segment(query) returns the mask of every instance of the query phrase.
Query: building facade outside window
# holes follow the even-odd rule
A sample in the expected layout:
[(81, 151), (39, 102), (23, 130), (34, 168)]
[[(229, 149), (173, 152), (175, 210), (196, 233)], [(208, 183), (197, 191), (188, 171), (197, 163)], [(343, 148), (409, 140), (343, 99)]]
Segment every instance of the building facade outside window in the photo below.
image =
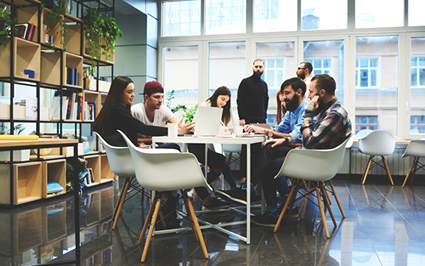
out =
[(378, 117), (376, 116), (356, 116), (355, 119), (355, 134), (359, 133), (362, 130), (377, 130), (378, 128)]

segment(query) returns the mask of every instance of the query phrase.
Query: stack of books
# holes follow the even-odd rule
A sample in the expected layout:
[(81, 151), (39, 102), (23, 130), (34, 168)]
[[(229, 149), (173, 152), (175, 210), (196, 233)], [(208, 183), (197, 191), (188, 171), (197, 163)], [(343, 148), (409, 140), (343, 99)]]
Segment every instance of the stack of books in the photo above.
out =
[(35, 30), (36, 26), (32, 23), (22, 23), (20, 24), (16, 24), (15, 27), (18, 30), (16, 36), (24, 39), (32, 41), (35, 34)]

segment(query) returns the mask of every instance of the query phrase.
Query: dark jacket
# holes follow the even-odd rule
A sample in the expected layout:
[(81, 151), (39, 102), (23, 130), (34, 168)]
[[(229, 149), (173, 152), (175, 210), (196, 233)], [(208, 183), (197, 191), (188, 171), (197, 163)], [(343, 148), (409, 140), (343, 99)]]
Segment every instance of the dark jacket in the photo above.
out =
[(268, 87), (266, 83), (260, 78), (254, 75), (249, 77), (242, 80), (239, 86), (238, 91), (238, 96), (237, 101), (239, 118), (252, 121), (255, 120), (263, 120), (267, 118), (267, 114), (268, 102), (269, 99), (268, 94)]

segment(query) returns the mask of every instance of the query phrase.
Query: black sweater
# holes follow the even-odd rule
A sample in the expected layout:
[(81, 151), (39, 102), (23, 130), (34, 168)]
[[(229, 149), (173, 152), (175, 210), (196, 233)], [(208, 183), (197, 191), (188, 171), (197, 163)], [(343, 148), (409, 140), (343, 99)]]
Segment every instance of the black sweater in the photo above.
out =
[(249, 77), (242, 80), (239, 86), (238, 91), (238, 96), (237, 101), (239, 118), (252, 121), (255, 120), (263, 120), (267, 118), (268, 100), (269, 100), (268, 93), (268, 87), (266, 83), (258, 77), (254, 75)]
[(126, 147), (127, 145), (122, 137), (116, 130), (118, 129), (125, 133), (128, 138), (138, 147), (137, 138), (138, 133), (145, 135), (154, 136), (162, 136), (167, 134), (167, 128), (163, 127), (152, 126), (146, 125), (132, 116), (130, 111), (123, 105), (118, 103), (114, 103), (110, 108), (106, 116), (107, 127), (103, 136), (106, 142), (114, 146), (122, 146)]

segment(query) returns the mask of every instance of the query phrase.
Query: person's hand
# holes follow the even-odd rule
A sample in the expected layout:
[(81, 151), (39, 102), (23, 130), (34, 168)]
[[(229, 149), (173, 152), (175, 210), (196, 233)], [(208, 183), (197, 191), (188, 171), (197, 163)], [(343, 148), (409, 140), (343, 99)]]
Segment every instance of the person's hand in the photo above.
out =
[(239, 125), (241, 126), (245, 126), (245, 119), (241, 119), (240, 121), (239, 119)]
[(311, 100), (309, 103), (309, 104), (305, 112), (308, 113), (313, 113), (317, 110), (319, 103), (318, 105), (319, 96), (317, 95), (315, 95)]
[(179, 121), (178, 126), (178, 134), (185, 134), (192, 133), (194, 130), (194, 126), (195, 122), (194, 122), (187, 124), (183, 124), (183, 118)]
[(264, 146), (270, 143), (273, 143), (271, 147), (273, 147), (271, 148), (275, 147), (279, 145), (281, 145), (287, 140), (284, 138), (280, 139), (274, 139), (266, 141), (262, 143), (262, 146)]
[(250, 133), (257, 133), (261, 134), (265, 133), (265, 129), (262, 128), (254, 125), (246, 125), (244, 128), (245, 132)]

